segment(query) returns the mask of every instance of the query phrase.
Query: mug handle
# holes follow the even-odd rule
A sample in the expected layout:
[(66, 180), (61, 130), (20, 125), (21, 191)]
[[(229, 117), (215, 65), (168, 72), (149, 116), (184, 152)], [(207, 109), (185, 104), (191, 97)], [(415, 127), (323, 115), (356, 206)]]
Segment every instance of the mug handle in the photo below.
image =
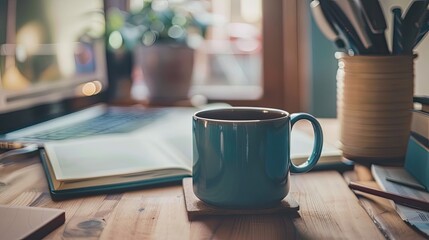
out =
[(303, 173), (308, 171), (312, 169), (316, 164), (320, 157), (322, 151), (323, 143), (323, 134), (322, 129), (320, 123), (316, 119), (316, 118), (309, 114), (305, 113), (295, 113), (291, 115), (291, 127), (292, 129), (295, 123), (301, 120), (308, 120), (311, 124), (313, 128), (314, 133), (314, 137), (313, 150), (307, 161), (298, 166), (297, 166), (291, 161), (290, 169), (292, 173)]

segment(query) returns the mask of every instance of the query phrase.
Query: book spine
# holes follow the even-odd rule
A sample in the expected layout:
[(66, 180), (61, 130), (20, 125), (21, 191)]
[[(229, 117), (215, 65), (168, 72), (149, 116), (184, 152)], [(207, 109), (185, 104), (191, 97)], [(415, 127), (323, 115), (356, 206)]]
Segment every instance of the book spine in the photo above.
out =
[(411, 132), (420, 136), (428, 141), (429, 141), (429, 113), (421, 112), (423, 111), (413, 110), (412, 114), (411, 131)]
[(413, 102), (421, 103), (422, 104), (429, 105), (429, 96), (414, 96), (413, 98)]
[(429, 96), (414, 96), (413, 98), (413, 102), (418, 103), (421, 105), (421, 111), (429, 113)]
[(429, 148), (425, 146), (418, 141), (412, 136), (411, 136), (409, 140), (405, 161), (405, 169), (413, 176), (417, 179), (417, 181), (426, 187), (426, 189), (429, 189)]

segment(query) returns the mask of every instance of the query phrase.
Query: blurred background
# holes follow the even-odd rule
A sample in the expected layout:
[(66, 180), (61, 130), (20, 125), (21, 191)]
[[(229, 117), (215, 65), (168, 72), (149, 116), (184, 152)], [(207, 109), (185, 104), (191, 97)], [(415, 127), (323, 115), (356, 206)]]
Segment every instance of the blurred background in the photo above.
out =
[[(160, 76), (166, 78), (183, 74), (184, 78), (189, 75), (190, 82), (179, 82), (177, 86), (189, 84), (188, 97), (204, 102), (226, 102), (235, 105), (260, 106), (282, 108), (291, 112), (306, 111), (318, 117), (336, 117), (336, 78), (337, 63), (334, 54), (337, 50), (332, 42), (326, 39), (315, 24), (311, 16), (309, 6), (310, 1), (286, 0), (138, 0), (70, 1), (58, 3), (53, 0), (31, 1), (25, 4), (18, 4), (16, 12), (21, 13), (11, 27), (3, 24), (10, 15), (10, 3), (17, 0), (0, 0), (0, 79), (6, 80), (5, 65), (15, 64), (20, 74), (8, 73), (20, 79), (20, 85), (9, 86), (3, 81), (2, 88), (24, 88), (29, 82), (51, 81), (72, 71), (64, 64), (58, 64), (58, 59), (51, 59), (48, 51), (54, 51), (52, 43), (60, 41), (72, 34), (79, 44), (75, 46), (55, 46), (63, 52), (64, 63), (68, 61), (81, 62), (79, 72), (91, 71), (90, 52), (94, 39), (101, 39), (105, 42), (109, 81), (109, 99), (115, 102), (144, 101), (150, 97), (150, 90), (155, 88), (149, 80)], [(424, 39), (417, 49), (415, 93), (421, 95), (429, 95), (428, 70), (425, 65), (429, 60), (429, 40)], [(401, 6), (404, 10), (410, 1), (403, 0), (380, 0), (388, 23), (392, 23), (390, 10), (393, 5)], [(72, 24), (61, 22), (73, 8), (87, 9)], [(57, 27), (67, 26), (59, 36), (51, 36), (46, 30), (45, 25)], [(155, 46), (168, 46), (167, 50), (147, 51)], [(14, 43), (26, 45), (26, 52), (15, 48)], [(192, 59), (185, 53), (184, 47), (191, 50)], [(173, 57), (179, 48), (183, 49), (179, 56)], [(167, 64), (162, 67), (152, 67), (161, 62)], [(15, 55), (16, 61), (9, 61), (11, 55)], [(39, 43), (44, 43), (44, 48), (36, 48)], [(386, 36), (390, 38), (391, 34), (388, 28)], [(189, 69), (190, 73), (185, 73), (183, 69)]]
[[(169, 1), (157, 0), (151, 1), (131, 0), (129, 1), (106, 1), (107, 33), (107, 46), (110, 65), (125, 65), (118, 68), (110, 68), (110, 75), (117, 79), (118, 88), (131, 88), (131, 97), (138, 100), (143, 100), (148, 91), (145, 85), (145, 75), (141, 66), (145, 55), (138, 51), (139, 45), (146, 47), (153, 45), (167, 44), (175, 41), (179, 42), (181, 37), (168, 41), (165, 36), (172, 38), (168, 32), (178, 26), (179, 31), (187, 31), (186, 43), (195, 50), (190, 96), (198, 95), (203, 96), (211, 101), (229, 101), (234, 103), (253, 104), (258, 101), (263, 105), (264, 86), (263, 73), (263, 30), (263, 13), (261, 0), (243, 0), (195, 1), (179, 0)], [(198, 33), (188, 28), (187, 24), (180, 21), (195, 23), (200, 28)], [(169, 8), (174, 12), (168, 13)], [(132, 63), (131, 69), (127, 66)], [(169, 17), (168, 14), (176, 14)], [(147, 11), (148, 7), (152, 11)], [(189, 15), (192, 19), (187, 19)], [(278, 24), (275, 28), (282, 25)]]
[[(334, 55), (337, 50), (333, 43), (325, 38), (316, 25), (310, 13), (309, 5), (310, 1), (283, 1), (239, 0), (197, 1), (174, 0), (168, 3), (185, 5), (193, 3), (200, 6), (202, 15), (206, 14), (208, 28), (204, 43), (199, 47), (195, 64), (193, 79), (192, 94), (201, 94), (210, 99), (228, 101), (239, 104), (266, 105), (285, 108), (290, 111), (307, 111), (319, 117), (336, 117), (336, 78), (337, 62)], [(418, 57), (415, 63), (415, 95), (429, 95), (429, 71), (425, 63), (429, 62), (429, 40), (424, 39), (417, 48)], [(409, 4), (409, 0), (380, 0), (389, 27), (392, 23), (390, 10), (394, 6), (398, 6), (405, 10)], [(136, 0), (131, 0), (128, 5), (124, 4), (123, 8), (133, 12), (142, 7), (142, 1)], [(386, 35), (389, 43), (392, 35), (388, 26)]]

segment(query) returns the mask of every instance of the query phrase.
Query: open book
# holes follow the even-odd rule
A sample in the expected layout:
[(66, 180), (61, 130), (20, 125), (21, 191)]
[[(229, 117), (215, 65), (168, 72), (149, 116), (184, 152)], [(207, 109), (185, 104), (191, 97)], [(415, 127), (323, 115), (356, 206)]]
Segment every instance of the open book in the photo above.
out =
[(191, 159), (166, 141), (162, 141), (155, 138), (147, 139), (139, 135), (135, 136), (116, 134), (61, 141), (45, 144), (45, 151), (40, 152), (49, 184), (51, 196), (55, 200), (97, 193), (134, 189), (146, 185), (180, 180), (186, 176), (191, 176), (192, 168)]
[[(139, 135), (129, 135), (114, 134), (46, 143), (44, 149), (41, 153), (42, 161), (48, 180), (52, 199), (59, 199), (112, 191), (127, 190), (151, 184), (181, 180), (184, 177), (192, 175), (192, 157), (187, 153), (192, 149), (190, 136), (185, 139), (180, 138), (173, 141), (165, 141), (165, 139), (157, 139), (155, 135), (150, 135), (150, 138)], [(291, 157), (296, 165), (303, 163), (311, 153), (313, 145), (313, 138), (305, 133), (295, 129), (292, 134)], [(342, 168), (350, 166), (342, 162), (341, 151), (333, 146), (324, 144), (322, 156), (315, 168), (323, 169)], [(179, 146), (187, 150), (179, 149)]]
[[(347, 160), (342, 157), (342, 151), (335, 146), (328, 143), (324, 142), (321, 156), (317, 164), (312, 170), (343, 170), (341, 171), (350, 170), (353, 168), (353, 162)], [(303, 132), (296, 129), (292, 130), (291, 145), (291, 159), (296, 165), (304, 163), (312, 152), (314, 138)]]

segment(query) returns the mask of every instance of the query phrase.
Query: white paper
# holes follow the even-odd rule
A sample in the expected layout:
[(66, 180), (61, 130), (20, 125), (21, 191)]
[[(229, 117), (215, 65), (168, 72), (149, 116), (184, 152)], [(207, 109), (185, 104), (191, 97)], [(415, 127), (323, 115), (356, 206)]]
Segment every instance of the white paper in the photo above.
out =
[[(377, 182), (381, 188), (385, 191), (412, 198), (423, 200), (429, 202), (429, 193), (425, 191), (422, 191), (391, 182), (387, 181), (385, 177), (392, 176), (397, 173), (399, 168), (395, 167), (385, 167), (373, 165), (371, 170), (374, 177)], [(420, 210), (397, 204), (392, 201), (390, 201), (396, 208), (397, 211), (403, 220), (414, 226), (424, 233), (429, 236), (429, 212)], [(403, 171), (407, 171), (405, 169), (401, 168)]]
[(94, 178), (98, 177), (137, 173), (162, 169), (186, 169), (191, 171), (191, 160), (186, 158), (172, 146), (168, 148), (168, 143), (154, 138), (149, 139), (141, 137), (119, 134), (115, 135), (106, 135), (48, 143), (44, 146), (54, 171), (57, 180), (68, 181), (72, 180)]
[[(313, 146), (314, 138), (306, 133), (301, 131), (297, 129), (294, 129), (291, 135), (291, 158), (295, 164), (300, 164), (307, 160), (307, 159), (311, 154), (313, 150)], [(338, 148), (325, 142), (324, 142), (320, 159), (318, 163), (327, 162), (335, 162), (341, 160), (342, 154), (341, 150)]]

